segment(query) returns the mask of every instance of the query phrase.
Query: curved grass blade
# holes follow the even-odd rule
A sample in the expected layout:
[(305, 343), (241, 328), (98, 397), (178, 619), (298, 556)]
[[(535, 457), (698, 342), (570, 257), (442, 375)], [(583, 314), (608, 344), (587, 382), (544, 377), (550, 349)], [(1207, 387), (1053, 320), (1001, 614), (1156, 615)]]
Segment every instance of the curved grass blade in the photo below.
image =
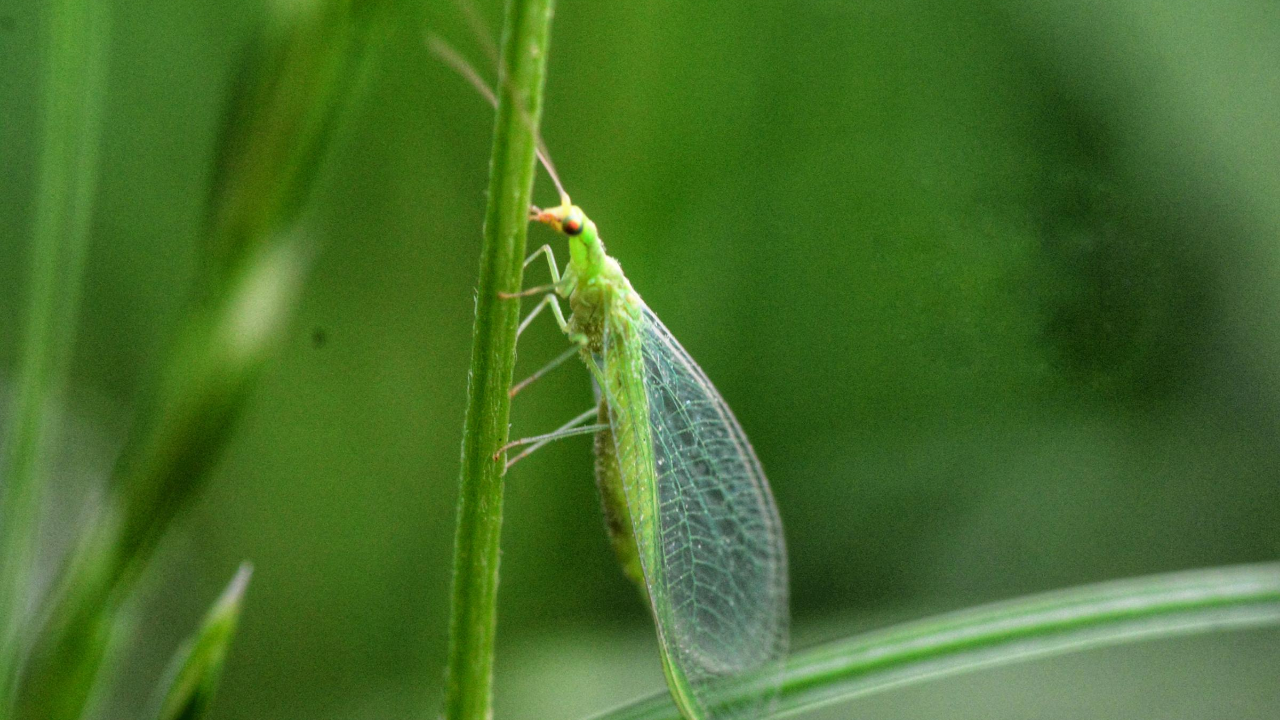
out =
[[(1183, 572), (1091, 585), (970, 609), (866, 633), (796, 653), (787, 660), (775, 716), (788, 715), (918, 682), (1027, 660), (1140, 641), (1223, 630), (1280, 625), (1280, 562)], [(679, 720), (680, 716), (663, 693), (596, 716), (596, 720)], [(772, 685), (773, 677), (750, 675), (721, 690), (725, 703), (759, 694), (761, 684)]]

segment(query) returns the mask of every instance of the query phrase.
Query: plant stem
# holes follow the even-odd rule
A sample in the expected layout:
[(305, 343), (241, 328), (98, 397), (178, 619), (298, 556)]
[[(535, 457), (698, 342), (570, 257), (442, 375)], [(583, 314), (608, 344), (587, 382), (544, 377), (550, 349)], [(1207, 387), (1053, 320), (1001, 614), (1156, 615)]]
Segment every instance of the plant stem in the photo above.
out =
[(490, 179), (481, 260), (463, 446), (454, 563), (449, 652), (445, 696), (446, 720), (490, 720), (502, 503), (502, 463), (493, 459), (497, 450), (506, 442), (519, 301), (498, 298), (498, 292), (516, 293), (521, 289), (526, 228), (535, 168), (535, 129), (539, 117), (553, 0), (508, 0), (504, 25), (499, 97), (490, 168)]
[[(1014, 662), (1123, 643), (1232, 628), (1280, 624), (1280, 563), (1183, 572), (1081, 587), (958, 612), (852, 637), (797, 653), (788, 659), (774, 715), (787, 715), (921, 681)], [(598, 716), (598, 720), (681, 720), (665, 692)], [(723, 702), (768, 692), (777, 678), (747, 677), (724, 689)]]
[(9, 715), (16, 680), (40, 510), (41, 486), (46, 471), (44, 453), (71, 348), (79, 300), (97, 177), (109, 4), (92, 0), (56, 0), (47, 5), (48, 32), (42, 144), (32, 244), (27, 313), (10, 423), (0, 462), (0, 718)]

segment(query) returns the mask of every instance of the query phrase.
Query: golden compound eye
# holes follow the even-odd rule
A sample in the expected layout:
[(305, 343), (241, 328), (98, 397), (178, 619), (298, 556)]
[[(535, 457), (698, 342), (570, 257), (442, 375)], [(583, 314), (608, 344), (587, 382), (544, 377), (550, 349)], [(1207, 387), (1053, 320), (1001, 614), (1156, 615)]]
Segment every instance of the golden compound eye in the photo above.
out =
[(583, 226), (581, 218), (576, 216), (566, 218), (562, 224), (562, 228), (565, 234), (571, 236), (576, 236), (582, 232)]

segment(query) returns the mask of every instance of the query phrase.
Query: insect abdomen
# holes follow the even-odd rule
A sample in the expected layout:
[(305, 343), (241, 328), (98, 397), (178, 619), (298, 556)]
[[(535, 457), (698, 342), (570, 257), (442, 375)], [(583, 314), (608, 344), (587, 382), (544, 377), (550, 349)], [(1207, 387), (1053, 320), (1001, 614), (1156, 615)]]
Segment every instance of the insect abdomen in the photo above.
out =
[[(600, 496), (605, 520), (612, 546), (624, 573), (638, 588), (646, 605), (649, 600), (645, 584), (637, 546), (628, 509), (612, 431), (605, 429), (595, 434), (595, 460), (596, 482)], [(602, 399), (599, 406), (598, 418), (600, 423), (608, 425), (609, 421), (608, 403)]]

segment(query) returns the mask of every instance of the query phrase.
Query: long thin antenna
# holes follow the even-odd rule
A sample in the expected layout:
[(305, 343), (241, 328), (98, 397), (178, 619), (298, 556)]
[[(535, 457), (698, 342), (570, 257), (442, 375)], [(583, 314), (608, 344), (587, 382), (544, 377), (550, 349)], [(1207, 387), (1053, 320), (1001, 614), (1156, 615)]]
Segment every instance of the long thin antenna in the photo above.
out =
[(489, 60), (496, 68), (499, 63), (499, 54), (497, 46), (493, 39), (489, 26), (476, 6), (475, 2), (467, 0), (455, 0), (454, 3), (464, 15), (477, 42), (481, 46)]
[[(429, 49), (470, 84), (485, 99), (497, 110), (498, 104), (497, 96), (462, 55), (441, 38), (433, 33), (428, 33), (426, 40)], [(563, 205), (571, 204), (570, 197), (565, 190), (538, 129), (533, 126), (532, 119), (521, 109), (522, 114), (534, 133), (537, 157), (557, 188)], [(476, 21), (481, 22), (477, 16)]]
[(433, 33), (429, 33), (426, 39), (429, 49), (466, 80), (496, 109), (498, 101), (496, 95), (479, 75), (462, 56), (441, 38)]

